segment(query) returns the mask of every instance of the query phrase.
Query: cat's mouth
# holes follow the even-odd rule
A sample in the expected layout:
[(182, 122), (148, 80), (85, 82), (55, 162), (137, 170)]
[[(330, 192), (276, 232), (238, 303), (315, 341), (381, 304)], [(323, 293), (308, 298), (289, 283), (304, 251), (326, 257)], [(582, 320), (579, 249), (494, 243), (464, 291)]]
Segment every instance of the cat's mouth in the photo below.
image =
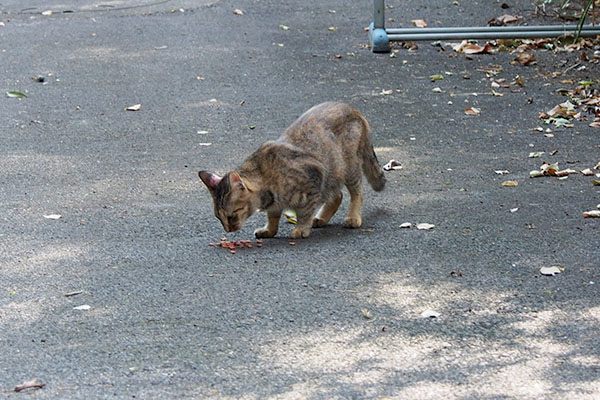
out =
[(241, 225), (225, 225), (224, 223), (224, 228), (226, 232), (236, 232), (240, 230), (241, 229)]

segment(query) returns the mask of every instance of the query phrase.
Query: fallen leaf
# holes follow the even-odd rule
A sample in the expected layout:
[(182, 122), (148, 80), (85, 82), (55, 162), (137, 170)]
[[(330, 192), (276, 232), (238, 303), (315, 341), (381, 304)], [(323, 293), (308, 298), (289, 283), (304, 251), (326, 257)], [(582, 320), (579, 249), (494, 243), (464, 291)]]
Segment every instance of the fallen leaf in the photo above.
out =
[(533, 170), (531, 171), (530, 172), (530, 177), (532, 178), (544, 176), (544, 172), (539, 170)]
[(505, 181), (500, 184), (504, 187), (517, 187), (518, 185), (518, 181), (512, 180), (507, 180), (509, 181)]
[(415, 19), (410, 22), (414, 23), (412, 24), (419, 28), (423, 28), (428, 26), (427, 22), (423, 19)]
[(523, 78), (519, 75), (518, 74), (515, 78), (514, 84), (516, 84), (522, 87), (525, 87), (525, 84)]
[(546, 152), (530, 152), (528, 158), (540, 158)]
[(281, 30), (288, 31), (290, 30), (290, 27), (285, 25), (280, 25), (279, 27)]
[(464, 113), (467, 115), (476, 116), (480, 114), (481, 110), (477, 108), (473, 107), (471, 107), (466, 109), (465, 109)]
[(406, 223), (402, 223), (399, 227), (399, 228), (404, 229), (408, 229), (412, 227), (412, 223), (408, 222), (404, 222)]
[(553, 266), (551, 267), (543, 267), (540, 269), (540, 273), (543, 275), (548, 276), (553, 276), (561, 273), (561, 269), (559, 267)]
[(233, 12), (235, 15), (243, 15), (246, 13), (243, 10), (239, 9), (234, 9)]
[(575, 174), (579, 173), (579, 172), (573, 169), (564, 169), (566, 170), (562, 170), (556, 171), (555, 176), (560, 177), (569, 176), (567, 175)]
[(533, 53), (520, 53), (516, 59), (514, 60), (517, 62), (522, 65), (529, 65), (536, 64), (537, 62)]
[(328, 28), (328, 31), (335, 32), (333, 31), (337, 31), (338, 28), (334, 26), (332, 26)]
[(520, 209), (518, 208), (513, 208), (511, 209), (510, 210), (511, 213), (515, 213)]
[(91, 306), (86, 304), (84, 305), (82, 305), (78, 306), (72, 308), (75, 310), (82, 310), (86, 311), (91, 309)]
[(416, 225), (416, 228), (419, 230), (430, 230), (434, 228), (435, 226), (435, 225), (428, 223), (420, 223)]
[(481, 54), (490, 53), (492, 49), (491, 44), (487, 43), (483, 46), (472, 44), (468, 44), (462, 48), (462, 52), (465, 54)]
[(57, 220), (63, 217), (59, 214), (50, 214), (48, 215), (44, 215), (44, 218), (53, 220)]
[(522, 18), (519, 16), (515, 16), (506, 14), (501, 16), (493, 18), (489, 22), (488, 20), (488, 25), (492, 26), (499, 26), (506, 25), (506, 24), (518, 21), (519, 18)]
[(590, 127), (599, 128), (600, 128), (600, 122), (593, 122), (589, 124)]
[(507, 170), (495, 170), (494, 172), (499, 175), (502, 175), (509, 174), (509, 171)]
[(430, 79), (433, 83), (433, 81), (443, 80), (444, 78), (444, 76), (440, 74), (430, 75)]
[(585, 176), (591, 176), (595, 174), (590, 168), (587, 168), (581, 171), (581, 173)]
[(15, 393), (16, 392), (20, 392), (26, 389), (33, 388), (42, 388), (47, 384), (43, 383), (37, 382), (37, 380), (35, 379), (33, 380), (26, 381), (19, 385), (14, 388)]
[(432, 89), (432, 92), (437, 93), (442, 93), (442, 89), (440, 87), (436, 87)]
[(600, 170), (600, 162), (599, 162), (595, 165), (594, 169), (599, 170)]
[(592, 210), (583, 213), (584, 218), (600, 218), (600, 210)]
[(367, 309), (366, 308), (362, 308), (361, 310), (362, 314), (365, 319), (372, 319), (373, 317), (372, 313)]
[(6, 92), (7, 97), (12, 98), (25, 98), (27, 97), (24, 93), (16, 91), (10, 91)]
[(402, 169), (403, 168), (401, 164), (398, 161), (394, 160), (390, 160), (389, 162), (382, 167), (385, 171), (398, 170)]
[(390, 90), (382, 90), (381, 95), (392, 95), (393, 93), (393, 89), (388, 89)]
[(284, 217), (286, 218), (289, 223), (293, 224), (297, 224), (297, 215), (295, 211), (294, 210), (286, 209), (283, 213)]
[(126, 111), (139, 111), (141, 108), (141, 104), (135, 104), (137, 105), (130, 106), (125, 108)]
[(420, 314), (422, 318), (428, 319), (431, 318), (431, 319), (435, 318), (439, 318), (441, 314), (435, 310), (427, 309)]

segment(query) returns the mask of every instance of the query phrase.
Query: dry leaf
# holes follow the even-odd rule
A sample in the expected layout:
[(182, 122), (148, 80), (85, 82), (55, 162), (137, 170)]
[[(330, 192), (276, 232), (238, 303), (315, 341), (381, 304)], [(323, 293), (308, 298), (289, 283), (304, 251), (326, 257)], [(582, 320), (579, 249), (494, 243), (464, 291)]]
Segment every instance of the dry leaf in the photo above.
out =
[(548, 276), (553, 276), (561, 273), (561, 269), (559, 267), (553, 266), (551, 267), (543, 267), (540, 269), (540, 273), (543, 275)]
[(584, 218), (600, 218), (600, 210), (592, 210), (583, 213)]
[(519, 16), (515, 16), (506, 14), (501, 16), (493, 18), (489, 22), (488, 20), (488, 25), (493, 26), (500, 26), (504, 25), (518, 21), (519, 18), (522, 18)]
[(590, 168), (587, 168), (583, 170), (582, 169), (581, 173), (586, 176), (591, 176), (595, 174)]
[(439, 318), (441, 314), (438, 312), (434, 310), (429, 309), (427, 310), (426, 310), (421, 313), (421, 317), (424, 318), (428, 319), (429, 318)]
[(337, 31), (338, 28), (334, 26), (332, 26), (328, 28), (328, 31), (335, 32), (333, 31)]
[(464, 47), (463, 46), (462, 52), (466, 54), (481, 54), (490, 53), (492, 49), (491, 45), (487, 42), (484, 46), (474, 45), (475, 44), (470, 44)]
[(372, 319), (373, 317), (372, 313), (367, 309), (366, 308), (362, 308), (361, 310), (362, 314), (365, 319)]
[(233, 12), (235, 15), (243, 15), (246, 13), (243, 10), (239, 9), (234, 9)]
[(75, 310), (82, 310), (86, 311), (91, 309), (91, 306), (86, 304), (84, 305), (82, 305), (78, 306), (72, 308)]
[(135, 104), (137, 105), (130, 106), (124, 109), (127, 111), (139, 111), (141, 108), (141, 104)]
[(495, 170), (494, 172), (499, 175), (502, 175), (509, 174), (509, 171), (507, 170)]
[(385, 171), (395, 170), (399, 170), (403, 168), (401, 164), (398, 161), (394, 160), (390, 160), (389, 162), (382, 167)]
[(430, 230), (434, 228), (435, 226), (435, 225), (427, 223), (420, 223), (416, 225), (416, 228), (419, 230)]
[(58, 214), (52, 214), (48, 215), (44, 215), (44, 218), (53, 220), (57, 220), (62, 218), (62, 215)]
[(466, 109), (465, 109), (464, 113), (467, 115), (476, 116), (480, 114), (481, 110), (477, 108), (473, 107), (471, 107)]
[(388, 89), (390, 90), (382, 90), (381, 95), (392, 95), (393, 93), (393, 89)]
[(406, 223), (402, 223), (399, 227), (399, 228), (404, 229), (408, 229), (412, 227), (412, 223), (408, 222), (404, 222)]
[(428, 26), (427, 22), (423, 19), (415, 19), (410, 22), (414, 23), (412, 24), (419, 28), (423, 28)]
[(518, 55), (518, 57), (514, 60), (517, 62), (522, 65), (529, 65), (536, 64), (537, 62), (533, 53), (522, 53)]
[(530, 152), (528, 158), (540, 158), (546, 152)]
[(26, 389), (33, 388), (42, 388), (47, 384), (43, 383), (37, 382), (37, 380), (35, 379), (33, 380), (26, 381), (19, 385), (14, 388), (15, 393), (16, 392), (20, 392)]
[(588, 125), (591, 127), (600, 128), (600, 122), (593, 122)]
[(518, 181), (513, 180), (510, 180), (502, 182), (502, 186), (505, 187), (517, 187), (518, 185)]

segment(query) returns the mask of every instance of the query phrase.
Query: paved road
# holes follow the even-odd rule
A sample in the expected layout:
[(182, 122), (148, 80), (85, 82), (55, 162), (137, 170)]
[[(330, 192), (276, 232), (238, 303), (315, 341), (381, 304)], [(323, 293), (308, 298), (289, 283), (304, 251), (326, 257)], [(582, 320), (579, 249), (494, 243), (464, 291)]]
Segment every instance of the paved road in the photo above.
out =
[[(591, 399), (600, 397), (600, 248), (600, 220), (581, 217), (600, 202), (600, 189), (586, 176), (527, 178), (546, 160), (574, 169), (592, 168), (600, 159), (598, 129), (578, 120), (573, 128), (552, 128), (554, 138), (537, 131), (539, 114), (566, 100), (555, 91), (576, 86), (560, 81), (598, 78), (599, 65), (585, 61), (575, 69), (582, 51), (556, 53), (536, 50), (537, 65), (511, 64), (516, 55), (505, 52), (468, 56), (420, 42), (418, 50), (399, 48), (396, 57), (370, 54), (364, 29), (371, 20), (371, 2), (242, 0), (236, 1), (34, 1), (0, 0), (0, 90), (25, 92), (27, 99), (0, 97), (0, 397), (54, 399), (155, 398), (408, 399), (452, 398)], [(345, 100), (360, 109), (371, 122), (379, 161), (400, 160), (405, 168), (388, 174), (389, 185), (383, 193), (366, 192), (363, 230), (342, 229), (343, 214), (336, 215), (332, 225), (291, 246), (287, 237), (292, 227), (283, 224), (279, 237), (234, 254), (207, 245), (224, 235), (196, 173), (199, 168), (224, 172), (240, 164), (261, 142), (274, 138), (306, 108), (326, 100)], [(532, 20), (533, 5), (505, 10), (496, 2), (389, 2), (388, 17), (407, 27), (412, 19), (424, 18), (432, 25), (480, 25), (508, 11)], [(259, 214), (229, 240), (249, 239), (265, 217)], [(491, 79), (509, 84), (519, 75), (526, 85), (494, 89), (504, 96), (491, 96)], [(13, 387), (34, 378), (46, 387), (16, 394)], [(403, 222), (435, 224), (433, 230), (399, 229)], [(552, 277), (540, 275), (539, 268), (558, 265), (564, 272)], [(421, 317), (427, 309), (440, 313), (437, 319)], [(463, 113), (470, 106), (482, 111), (476, 117)], [(545, 151), (541, 159), (527, 158), (532, 151)], [(505, 180), (518, 180), (518, 187), (502, 187)], [(123, 110), (140, 103), (140, 111)], [(430, 82), (437, 73), (445, 79)]]

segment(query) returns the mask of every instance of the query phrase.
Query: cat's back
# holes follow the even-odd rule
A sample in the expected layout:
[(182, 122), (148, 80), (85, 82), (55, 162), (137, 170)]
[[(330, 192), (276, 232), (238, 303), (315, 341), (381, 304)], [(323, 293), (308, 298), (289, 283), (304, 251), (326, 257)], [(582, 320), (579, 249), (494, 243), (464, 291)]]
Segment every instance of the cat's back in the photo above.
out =
[(305, 112), (293, 123), (287, 128), (282, 137), (297, 145), (302, 144), (302, 141), (310, 141), (315, 140), (322, 142), (326, 139), (334, 140), (334, 137), (345, 134), (349, 125), (355, 123), (363, 124), (364, 119), (360, 113), (348, 104), (340, 102), (326, 102), (318, 105), (314, 106)]

